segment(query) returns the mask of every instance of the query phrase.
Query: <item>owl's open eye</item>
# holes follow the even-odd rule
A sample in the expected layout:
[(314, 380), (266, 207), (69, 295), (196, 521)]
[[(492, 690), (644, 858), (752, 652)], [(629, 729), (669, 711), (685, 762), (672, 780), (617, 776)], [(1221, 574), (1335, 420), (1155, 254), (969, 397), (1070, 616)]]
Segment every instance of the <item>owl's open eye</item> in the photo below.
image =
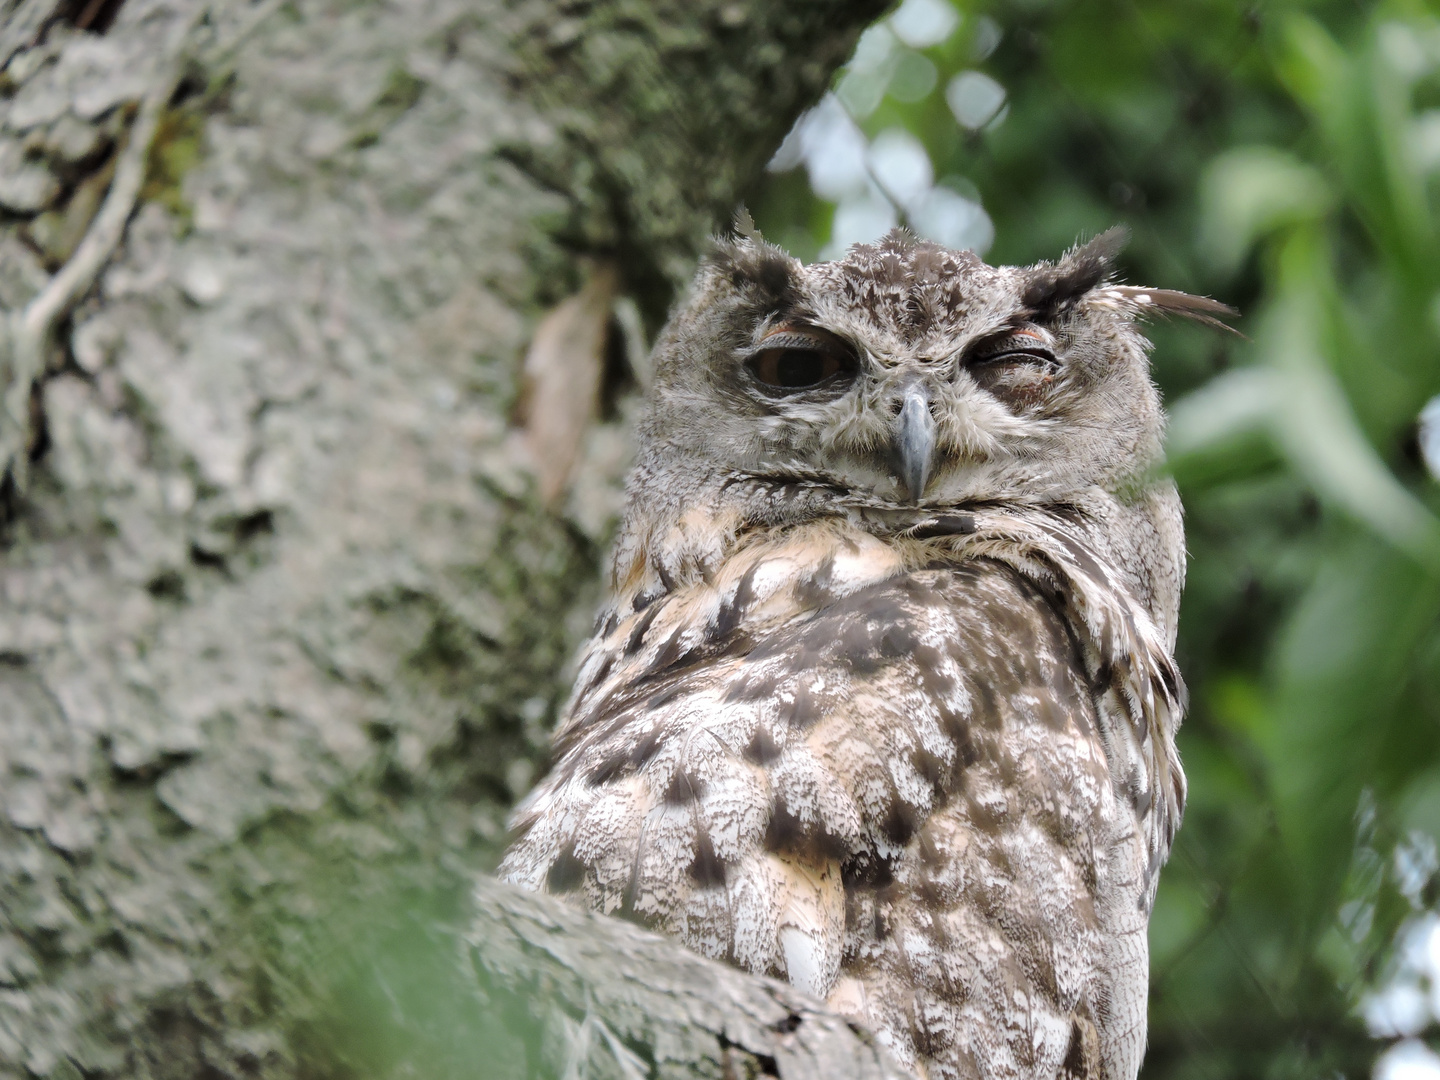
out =
[(836, 337), (824, 331), (812, 328), (781, 327), (766, 336), (747, 364), (755, 379), (769, 389), (788, 393), (814, 389), (854, 373), (856, 364), (853, 353)]

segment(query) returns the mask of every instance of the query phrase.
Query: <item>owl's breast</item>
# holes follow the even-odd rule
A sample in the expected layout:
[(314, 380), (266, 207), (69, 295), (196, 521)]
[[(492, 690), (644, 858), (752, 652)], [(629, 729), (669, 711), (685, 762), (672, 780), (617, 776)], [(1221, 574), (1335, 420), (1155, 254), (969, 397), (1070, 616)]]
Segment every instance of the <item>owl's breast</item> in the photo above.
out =
[[(741, 552), (705, 581), (638, 604), (602, 627), (588, 652), (557, 746), (556, 768), (516, 815), (523, 834), (501, 868), (511, 880), (656, 926), (709, 955), (784, 978), (863, 1018), (909, 1063), (926, 1062), (932, 1076), (962, 1075), (975, 1054), (1012, 1061), (1016, 1075), (1039, 1075), (1065, 1058), (1086, 1022), (1103, 1037), (1118, 963), (1133, 981), (1135, 964), (1107, 944), (1116, 918), (1133, 918), (1146, 883), (1138, 809), (1112, 778), (1100, 725), (1105, 722), (1074, 631), (1052, 597), (1006, 564), (981, 558), (911, 570), (896, 549), (871, 537), (818, 528), (795, 531)], [(1027, 1034), (986, 1044), (1016, 1000), (1029, 1003)]]

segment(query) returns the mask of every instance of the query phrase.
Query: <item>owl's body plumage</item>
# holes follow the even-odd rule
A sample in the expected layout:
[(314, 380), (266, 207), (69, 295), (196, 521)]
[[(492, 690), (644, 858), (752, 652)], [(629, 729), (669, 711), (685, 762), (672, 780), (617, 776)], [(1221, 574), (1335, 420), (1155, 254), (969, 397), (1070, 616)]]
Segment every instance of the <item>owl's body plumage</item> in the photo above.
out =
[(753, 238), (722, 244), (656, 347), (656, 388), (613, 567), (613, 593), (586, 651), (556, 742), (556, 767), (516, 813), (520, 837), (501, 869), (510, 880), (658, 927), (708, 955), (788, 980), (870, 1027), (902, 1063), (928, 1078), (1086, 1077), (1133, 1080), (1144, 1048), (1148, 913), (1185, 796), (1173, 742), (1184, 694), (1171, 654), (1184, 564), (1179, 505), (1171, 485), (1147, 477), (1160, 449), (1161, 413), (1132, 315), (1143, 306), (1216, 312), (1197, 299), (1106, 285), (1110, 241), (1104, 238), (1055, 264), (1007, 269), (895, 235), (837, 262), (806, 267)]

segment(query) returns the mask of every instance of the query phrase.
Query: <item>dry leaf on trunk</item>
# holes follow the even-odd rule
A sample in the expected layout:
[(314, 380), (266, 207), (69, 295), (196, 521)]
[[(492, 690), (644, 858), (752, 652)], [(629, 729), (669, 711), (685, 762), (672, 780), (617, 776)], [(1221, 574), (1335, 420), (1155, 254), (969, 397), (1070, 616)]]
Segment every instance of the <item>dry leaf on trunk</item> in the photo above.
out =
[(538, 325), (525, 359), (522, 412), (525, 443), (532, 458), (541, 497), (549, 505), (555, 505), (572, 475), (586, 428), (599, 411), (607, 335), (620, 275), (612, 263), (602, 263), (595, 268), (584, 287), (551, 310)]

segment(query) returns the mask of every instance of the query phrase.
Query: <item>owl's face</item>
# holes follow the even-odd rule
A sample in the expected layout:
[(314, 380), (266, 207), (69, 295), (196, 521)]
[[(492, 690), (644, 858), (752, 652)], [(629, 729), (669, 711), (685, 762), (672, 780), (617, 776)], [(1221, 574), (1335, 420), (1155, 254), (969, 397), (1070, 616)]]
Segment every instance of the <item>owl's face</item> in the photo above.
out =
[(805, 266), (776, 248), (750, 238), (724, 243), (702, 268), (694, 290), (656, 348), (655, 401), (643, 433), (642, 459), (654, 469), (662, 447), (673, 486), (689, 470), (696, 476), (808, 477), (881, 504), (941, 507), (986, 500), (1057, 500), (1096, 485), (1112, 490), (1148, 468), (1160, 451), (1163, 421), (1157, 394), (1150, 380), (1145, 343), (1129, 319), (1153, 294), (1103, 284), (1119, 237), (1109, 234), (1055, 263), (1023, 268), (986, 266), (979, 258), (893, 233), (876, 246), (856, 246), (843, 260)]

